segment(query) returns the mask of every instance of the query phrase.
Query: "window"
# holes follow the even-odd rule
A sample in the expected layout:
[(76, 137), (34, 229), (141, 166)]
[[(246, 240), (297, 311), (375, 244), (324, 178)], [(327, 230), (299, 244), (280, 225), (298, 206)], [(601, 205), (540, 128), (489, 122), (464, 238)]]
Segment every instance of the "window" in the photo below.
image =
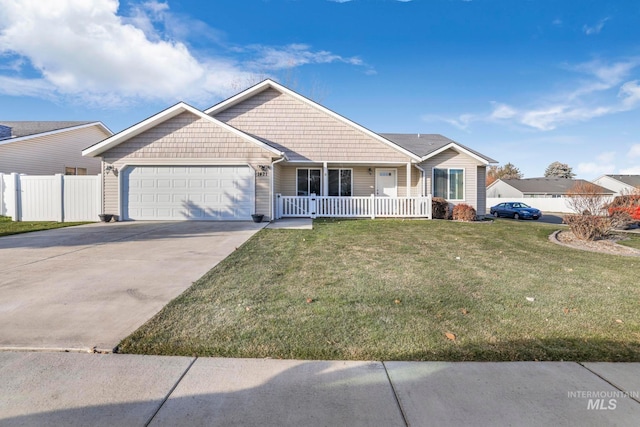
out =
[(441, 197), (450, 200), (464, 200), (464, 169), (442, 169), (434, 168), (434, 174), (433, 193), (435, 197)]
[(328, 181), (329, 189), (328, 187), (329, 196), (333, 196), (352, 197), (352, 169), (328, 169)]
[(321, 195), (322, 182), (321, 177), (321, 169), (297, 169), (297, 196), (308, 196), (311, 194)]
[(87, 170), (86, 168), (66, 167), (65, 168), (65, 175), (87, 175)]

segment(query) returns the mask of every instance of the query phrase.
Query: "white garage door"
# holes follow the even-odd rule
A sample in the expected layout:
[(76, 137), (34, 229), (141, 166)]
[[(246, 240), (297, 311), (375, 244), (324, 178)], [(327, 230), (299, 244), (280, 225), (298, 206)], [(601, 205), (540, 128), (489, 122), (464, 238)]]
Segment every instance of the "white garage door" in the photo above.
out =
[(254, 171), (248, 166), (138, 166), (128, 168), (123, 171), (123, 209), (126, 219), (139, 220), (249, 220), (253, 212), (254, 204)]

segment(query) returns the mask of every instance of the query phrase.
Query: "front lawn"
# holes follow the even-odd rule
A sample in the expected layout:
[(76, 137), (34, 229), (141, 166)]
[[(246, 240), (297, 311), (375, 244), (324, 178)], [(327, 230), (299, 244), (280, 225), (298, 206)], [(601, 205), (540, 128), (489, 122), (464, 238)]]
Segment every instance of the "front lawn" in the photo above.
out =
[(8, 217), (0, 216), (0, 237), (8, 235), (37, 231), (59, 228), (86, 224), (86, 222), (67, 222), (63, 223), (59, 222), (39, 221), (26, 221), (14, 222)]
[(499, 219), (492, 223), (461, 223), (439, 220), (430, 221), (374, 220), (342, 221), (316, 220), (313, 230), (262, 230), (118, 346), (121, 353), (305, 359), (497, 361), (526, 360), (640, 361), (640, 294), (638, 279), (639, 259), (585, 252), (556, 245), (547, 240), (555, 225)]

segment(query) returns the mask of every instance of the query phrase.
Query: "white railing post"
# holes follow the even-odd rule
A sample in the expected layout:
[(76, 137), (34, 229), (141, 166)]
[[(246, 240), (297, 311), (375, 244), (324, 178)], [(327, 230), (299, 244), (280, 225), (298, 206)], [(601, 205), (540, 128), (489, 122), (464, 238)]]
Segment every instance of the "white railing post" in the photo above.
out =
[(276, 208), (275, 219), (279, 219), (282, 218), (283, 206), (283, 200), (281, 196), (281, 193), (277, 193), (276, 196)]
[(315, 219), (317, 215), (317, 203), (316, 194), (312, 193), (309, 198), (309, 206), (308, 206), (310, 217), (313, 219)]
[(374, 194), (371, 194), (370, 199), (370, 215), (371, 219), (375, 219), (376, 213), (376, 199)]
[(4, 178), (4, 174), (0, 172), (0, 216), (4, 216), (5, 214), (5, 196), (4, 192), (5, 192)]

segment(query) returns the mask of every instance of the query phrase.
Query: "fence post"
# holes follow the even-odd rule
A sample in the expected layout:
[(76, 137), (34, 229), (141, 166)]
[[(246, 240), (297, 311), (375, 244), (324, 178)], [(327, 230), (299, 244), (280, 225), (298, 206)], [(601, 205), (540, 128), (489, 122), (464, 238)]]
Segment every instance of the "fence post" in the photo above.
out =
[(370, 213), (371, 219), (375, 219), (376, 214), (376, 210), (375, 195), (373, 194), (371, 194), (370, 199)]
[(57, 217), (57, 222), (64, 222), (64, 175), (60, 174), (55, 174), (57, 190), (55, 202), (57, 205), (57, 211), (56, 209)]
[(4, 174), (0, 172), (0, 216), (4, 216), (5, 214), (5, 196), (4, 192), (5, 190), (4, 181)]
[(13, 190), (10, 195), (9, 199), (13, 198), (12, 202), (13, 211), (9, 213), (13, 221), (21, 221), (21, 200), (20, 177), (18, 173), (11, 173), (11, 179)]

